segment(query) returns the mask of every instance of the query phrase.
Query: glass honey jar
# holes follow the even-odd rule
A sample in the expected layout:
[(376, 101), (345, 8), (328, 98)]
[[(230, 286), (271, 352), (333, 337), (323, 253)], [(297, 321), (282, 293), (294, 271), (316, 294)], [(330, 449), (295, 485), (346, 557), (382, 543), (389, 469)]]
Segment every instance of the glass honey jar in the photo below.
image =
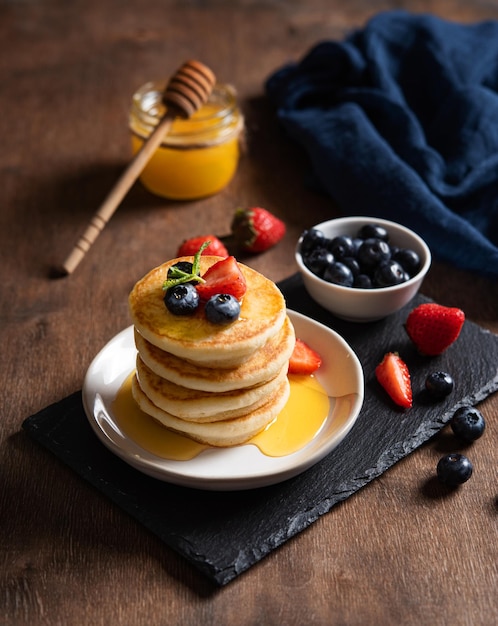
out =
[[(233, 177), (238, 166), (244, 121), (236, 101), (235, 90), (230, 85), (216, 84), (207, 102), (188, 119), (176, 118), (167, 134), (140, 175), (141, 182), (152, 193), (166, 198), (180, 200), (191, 200), (213, 195), (225, 187)], [(141, 87), (133, 96), (129, 120), (133, 154), (137, 152), (165, 113), (165, 105), (161, 102), (165, 86), (152, 81)]]

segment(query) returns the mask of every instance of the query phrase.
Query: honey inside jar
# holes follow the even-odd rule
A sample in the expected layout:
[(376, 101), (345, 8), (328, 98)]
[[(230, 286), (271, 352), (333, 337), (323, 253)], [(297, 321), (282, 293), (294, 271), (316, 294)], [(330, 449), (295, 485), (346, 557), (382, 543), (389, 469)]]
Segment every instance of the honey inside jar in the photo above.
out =
[[(207, 102), (188, 119), (176, 118), (162, 143), (145, 167), (140, 177), (142, 184), (152, 193), (166, 198), (178, 200), (192, 200), (215, 194), (224, 188), (235, 175), (240, 155), (240, 141), (244, 123), (243, 118), (238, 108), (233, 88), (226, 85), (216, 84)], [(130, 126), (133, 153), (137, 152), (165, 112), (165, 106), (162, 102), (163, 85), (151, 82), (143, 86), (134, 94), (129, 122)]]

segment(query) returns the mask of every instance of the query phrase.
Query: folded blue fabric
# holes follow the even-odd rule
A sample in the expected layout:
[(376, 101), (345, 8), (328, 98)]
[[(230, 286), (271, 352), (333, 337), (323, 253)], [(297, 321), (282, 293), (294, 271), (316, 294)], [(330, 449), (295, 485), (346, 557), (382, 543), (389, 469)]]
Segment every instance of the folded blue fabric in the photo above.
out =
[(278, 117), (288, 132), (308, 153), (314, 177), (345, 214), (381, 217), (402, 223), (416, 231), (426, 240), (435, 256), (458, 267), (492, 276), (498, 276), (498, 22), (491, 21), (470, 25), (455, 24), (429, 15), (415, 15), (400, 11), (392, 11), (375, 16), (364, 29), (353, 33), (342, 42), (327, 41), (317, 44), (300, 62), (285, 66), (270, 76), (266, 84), (267, 94), (277, 108)]

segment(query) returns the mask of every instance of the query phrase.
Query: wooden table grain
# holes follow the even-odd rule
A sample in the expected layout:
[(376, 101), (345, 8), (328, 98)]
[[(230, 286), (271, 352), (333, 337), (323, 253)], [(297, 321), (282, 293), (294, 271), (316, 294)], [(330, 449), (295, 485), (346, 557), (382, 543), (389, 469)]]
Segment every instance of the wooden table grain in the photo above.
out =
[[(488, 423), (487, 433), (471, 451), (476, 470), (469, 484), (445, 498), (430, 498), (425, 489), (441, 453), (437, 439), (426, 444), (221, 590), (217, 589), (151, 534), (20, 431), (24, 418), (81, 388), (84, 374), (93, 357), (112, 336), (129, 324), (126, 296), (134, 282), (152, 267), (173, 256), (181, 239), (205, 230), (226, 233), (232, 211), (238, 206), (261, 205), (285, 218), (289, 231), (284, 241), (268, 253), (252, 258), (251, 265), (276, 281), (294, 273), (293, 246), (302, 229), (337, 213), (330, 200), (305, 187), (303, 155), (284, 138), (263, 95), (264, 79), (288, 60), (297, 60), (320, 39), (340, 39), (377, 12), (392, 8), (431, 13), (464, 22), (498, 18), (498, 1), (426, 0), (387, 1), (293, 0), (216, 0), (203, 2), (163, 0), (0, 1), (0, 112), (1, 393), (0, 398), (0, 623), (7, 625), (163, 625), (229, 624), (406, 625), (418, 624), (489, 625), (498, 622), (498, 475), (498, 395), (491, 397), (479, 405)], [(163, 201), (135, 185), (89, 254), (71, 277), (55, 280), (51, 269), (63, 260), (130, 157), (128, 114), (131, 93), (146, 80), (166, 78), (187, 58), (198, 58), (213, 68), (221, 81), (235, 84), (247, 124), (247, 149), (234, 181), (218, 195), (198, 202)], [(496, 282), (435, 263), (422, 290), (436, 300), (463, 308), (470, 320), (498, 333), (498, 292)]]

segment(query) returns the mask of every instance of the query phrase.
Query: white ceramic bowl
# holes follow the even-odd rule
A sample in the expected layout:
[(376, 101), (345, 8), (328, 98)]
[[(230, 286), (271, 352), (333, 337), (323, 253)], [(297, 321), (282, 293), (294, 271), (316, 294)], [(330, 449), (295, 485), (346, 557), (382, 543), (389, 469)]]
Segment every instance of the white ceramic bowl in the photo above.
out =
[(354, 322), (368, 322), (378, 320), (396, 312), (409, 302), (417, 293), (431, 264), (431, 253), (423, 239), (411, 230), (397, 223), (372, 217), (345, 217), (326, 221), (314, 226), (330, 238), (341, 235), (355, 236), (359, 229), (366, 224), (376, 223), (386, 228), (390, 236), (389, 243), (392, 245), (413, 250), (420, 256), (421, 267), (418, 273), (407, 281), (395, 286), (371, 289), (352, 288), (330, 283), (313, 274), (304, 264), (300, 252), (301, 237), (296, 248), (295, 257), (307, 291), (314, 300), (337, 317)]

